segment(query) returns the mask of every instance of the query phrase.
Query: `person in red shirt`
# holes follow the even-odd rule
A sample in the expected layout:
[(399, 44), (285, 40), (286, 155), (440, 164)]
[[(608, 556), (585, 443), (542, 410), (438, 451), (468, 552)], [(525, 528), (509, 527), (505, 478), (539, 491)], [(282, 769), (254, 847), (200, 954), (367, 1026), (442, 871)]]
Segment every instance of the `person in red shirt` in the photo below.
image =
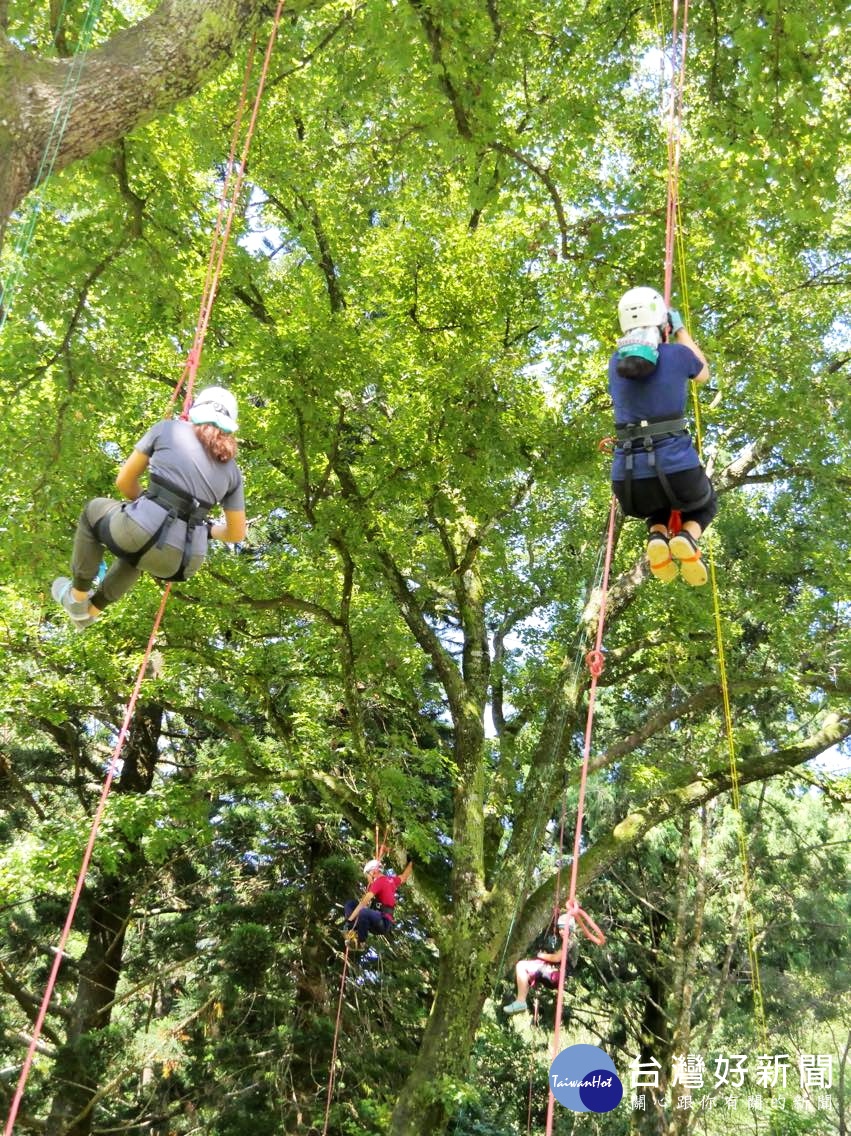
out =
[(374, 859), (365, 864), (363, 871), (369, 882), (367, 889), (359, 901), (349, 900), (344, 906), (346, 921), (345, 941), (350, 948), (365, 950), (368, 933), (388, 935), (393, 925), (393, 913), (398, 888), (405, 884), (411, 875), (413, 863), (409, 862), (400, 876), (384, 874), (380, 860)]

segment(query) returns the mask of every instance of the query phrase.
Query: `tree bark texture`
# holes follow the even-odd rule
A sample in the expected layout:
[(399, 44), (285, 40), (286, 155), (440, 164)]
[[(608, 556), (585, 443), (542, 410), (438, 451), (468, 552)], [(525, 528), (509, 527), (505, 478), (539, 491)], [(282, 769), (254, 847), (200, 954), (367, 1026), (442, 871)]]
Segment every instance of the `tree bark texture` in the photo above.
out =
[(36, 183), (38, 171), (57, 111), (69, 115), (53, 167), (57, 171), (114, 141), (146, 121), (166, 111), (198, 89), (229, 62), (237, 45), (251, 36), (276, 5), (271, 0), (165, 0), (152, 15), (129, 28), (121, 30), (100, 46), (70, 58), (53, 59), (34, 56), (15, 47), (0, 29), (0, 242), (10, 216)]
[[(84, 904), (89, 913), (87, 945), (79, 963), (79, 977), (64, 1044), (57, 1057), (53, 1077), (56, 1087), (45, 1129), (46, 1136), (90, 1136), (93, 1124), (95, 1094), (105, 1074), (105, 1058), (98, 1033), (108, 1027), (122, 966), (125, 937), (134, 898), (145, 867), (144, 858), (138, 843), (128, 842), (128, 856), (119, 873), (102, 877), (97, 886), (84, 894)], [(157, 756), (163, 711), (159, 706), (139, 707), (126, 744), (122, 772), (116, 786), (116, 793), (145, 793), (151, 788)]]
[(472, 1043), (492, 976), (493, 962), (484, 951), (477, 951), (464, 934), (456, 934), (452, 945), (442, 952), (436, 998), (421, 1042), (416, 1063), (399, 1096), (391, 1119), (390, 1136), (421, 1136), (425, 1133), (439, 1134), (444, 1131), (454, 1109), (448, 1091), (464, 1075), (468, 1067)]

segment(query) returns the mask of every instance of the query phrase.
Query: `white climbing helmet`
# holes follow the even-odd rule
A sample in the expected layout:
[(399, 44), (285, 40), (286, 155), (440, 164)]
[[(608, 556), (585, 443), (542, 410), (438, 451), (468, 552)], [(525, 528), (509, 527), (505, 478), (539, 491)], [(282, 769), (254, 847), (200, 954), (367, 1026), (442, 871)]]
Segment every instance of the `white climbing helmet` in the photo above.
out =
[(234, 433), (238, 428), (238, 415), (236, 399), (231, 392), (220, 386), (206, 387), (197, 395), (188, 413), (189, 421), (196, 425), (213, 424), (225, 433)]
[(624, 294), (618, 305), (618, 315), (622, 333), (626, 333), (636, 328), (653, 327), (661, 328), (666, 325), (668, 317), (667, 306), (662, 296), (650, 287), (637, 287), (631, 289)]
[(382, 866), (381, 861), (376, 859), (372, 859), (365, 864), (363, 870), (364, 875), (369, 876), (374, 871), (381, 870)]
[(561, 914), (558, 918), (557, 923), (558, 928), (562, 928), (567, 926), (572, 925), (573, 921), (570, 915), (565, 914)]

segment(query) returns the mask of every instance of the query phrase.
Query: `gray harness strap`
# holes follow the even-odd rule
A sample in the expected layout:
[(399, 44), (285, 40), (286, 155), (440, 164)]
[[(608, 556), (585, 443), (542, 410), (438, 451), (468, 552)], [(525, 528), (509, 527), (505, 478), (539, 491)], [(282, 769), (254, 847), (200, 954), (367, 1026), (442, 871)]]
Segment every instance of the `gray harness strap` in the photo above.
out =
[(623, 450), (625, 457), (624, 503), (626, 512), (630, 513), (632, 509), (632, 482), (633, 478), (635, 443), (640, 443), (648, 458), (648, 465), (661, 486), (672, 510), (695, 509), (703, 507), (710, 499), (712, 490), (707, 489), (698, 501), (681, 502), (675, 494), (665, 473), (657, 466), (655, 450), (656, 441), (664, 437), (672, 437), (687, 434), (688, 430), (685, 418), (650, 419), (616, 426), (616, 437)]
[(157, 477), (151, 477), (143, 496), (155, 502), (164, 510), (164, 517), (158, 528), (140, 548), (132, 552), (122, 549), (113, 539), (109, 529), (109, 515), (102, 518), (94, 530), (99, 541), (112, 551), (115, 555), (135, 568), (146, 553), (153, 547), (163, 548), (172, 524), (177, 520), (186, 522), (186, 536), (180, 565), (176, 573), (164, 579), (171, 581), (185, 580), (185, 572), (191, 557), (195, 529), (200, 524), (205, 523), (212, 505), (199, 501), (172, 483)]

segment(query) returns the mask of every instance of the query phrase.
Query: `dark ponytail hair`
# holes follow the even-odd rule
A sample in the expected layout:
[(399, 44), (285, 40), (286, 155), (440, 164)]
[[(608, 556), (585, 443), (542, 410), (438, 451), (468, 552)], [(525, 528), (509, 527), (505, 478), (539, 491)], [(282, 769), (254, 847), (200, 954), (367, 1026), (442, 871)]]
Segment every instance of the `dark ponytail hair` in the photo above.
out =
[(620, 356), (616, 362), (616, 371), (620, 377), (632, 379), (639, 379), (648, 377), (656, 368), (656, 363), (637, 355)]
[(193, 426), (195, 433), (205, 450), (214, 460), (224, 463), (234, 459), (237, 451), (237, 440), (234, 434), (224, 432), (215, 425), (208, 423)]

